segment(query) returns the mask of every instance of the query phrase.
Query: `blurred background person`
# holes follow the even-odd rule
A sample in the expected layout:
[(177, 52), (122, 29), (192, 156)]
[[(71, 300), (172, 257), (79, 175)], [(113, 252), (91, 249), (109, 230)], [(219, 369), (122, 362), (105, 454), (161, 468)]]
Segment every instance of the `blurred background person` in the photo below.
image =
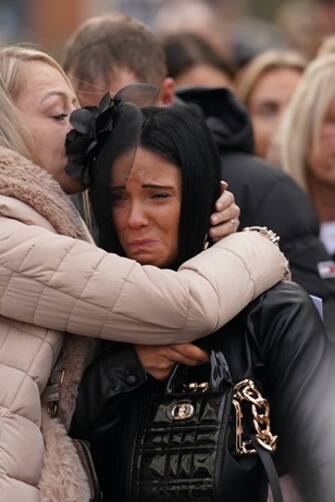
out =
[(315, 57), (317, 51), (322, 37), (321, 28), (318, 21), (319, 15), (319, 11), (315, 0), (291, 0), (293, 1), (280, 2), (278, 9), (275, 16), (275, 20), (279, 28), (286, 38), (288, 45), (292, 48), (302, 53), (309, 60)]
[(242, 69), (237, 79), (237, 96), (246, 107), (250, 115), (253, 127), (255, 142), (255, 153), (262, 158), (267, 158), (268, 151), (271, 143), (276, 134), (284, 112), (300, 80), (307, 63), (303, 56), (296, 52), (285, 50), (269, 50), (258, 56)]
[(293, 1), (279, 2), (277, 11), (274, 17), (275, 22), (285, 37), (289, 46), (301, 52), (310, 60), (316, 56), (324, 38), (332, 34), (335, 30), (335, 2), (332, 0), (291, 0)]
[(205, 40), (217, 51), (226, 57), (230, 58), (231, 52), (231, 45), (230, 32), (225, 22), (222, 12), (218, 12), (215, 2), (208, 2), (201, 0), (171, 0), (168, 2), (164, 2), (158, 11), (153, 25), (153, 29), (158, 35), (163, 36), (185, 32), (196, 34)]
[(164, 105), (172, 104), (174, 97), (174, 83), (172, 79), (167, 77), (164, 52), (155, 35), (142, 22), (123, 14), (113, 13), (108, 15), (93, 17), (82, 23), (65, 44), (62, 64), (71, 81), (82, 106), (97, 105), (102, 97), (108, 90), (113, 94), (126, 85), (137, 82), (151, 83), (159, 87), (159, 94), (157, 98), (157, 103)]
[(168, 75), (173, 78), (176, 86), (194, 86), (223, 87), (234, 91), (234, 73), (233, 66), (202, 37), (194, 33), (179, 33), (163, 38), (162, 42), (165, 53)]
[[(282, 125), (280, 160), (283, 169), (292, 176), (301, 187), (309, 194), (321, 223), (320, 237), (331, 256), (335, 257), (335, 88), (334, 84), (335, 74), (335, 54), (326, 54), (316, 59), (310, 64), (293, 97)], [(324, 277), (335, 277), (335, 262), (325, 265), (319, 264), (320, 275)]]

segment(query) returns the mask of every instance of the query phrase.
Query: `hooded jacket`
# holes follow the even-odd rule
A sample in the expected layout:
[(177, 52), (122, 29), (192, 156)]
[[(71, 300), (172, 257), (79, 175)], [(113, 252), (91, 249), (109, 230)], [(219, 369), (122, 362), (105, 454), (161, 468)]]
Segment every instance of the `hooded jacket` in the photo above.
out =
[(335, 278), (321, 278), (318, 265), (332, 260), (319, 238), (319, 223), (309, 198), (298, 186), (293, 179), (281, 170), (270, 165), (253, 155), (254, 148), (252, 128), (248, 114), (227, 89), (190, 88), (178, 91), (177, 95), (181, 102), (196, 105), (197, 111), (201, 111), (215, 139), (221, 155), (221, 178), (228, 182), (229, 188), (234, 194), (236, 202), (240, 208), (240, 228), (256, 225), (266, 226), (280, 236), (280, 247), (289, 261), (293, 280), (306, 289), (308, 293), (318, 296), (323, 300), (325, 325), (329, 333), (334, 332), (335, 320)]
[[(136, 262), (107, 253), (95, 247), (82, 220), (57, 183), (46, 172), (12, 151), (0, 147), (0, 451), (0, 502), (88, 502), (90, 497), (88, 480), (72, 443), (66, 433), (72, 418), (79, 382), (93, 351), (92, 337), (142, 343), (172, 343), (177, 340), (188, 341), (216, 330), (253, 298), (279, 280), (284, 273), (285, 263), (278, 249), (265, 239), (255, 233), (231, 236), (182, 266), (178, 273), (149, 266), (141, 267)], [(46, 412), (47, 390), (50, 375), (60, 354), (64, 372), (60, 398), (58, 419), (51, 419)]]

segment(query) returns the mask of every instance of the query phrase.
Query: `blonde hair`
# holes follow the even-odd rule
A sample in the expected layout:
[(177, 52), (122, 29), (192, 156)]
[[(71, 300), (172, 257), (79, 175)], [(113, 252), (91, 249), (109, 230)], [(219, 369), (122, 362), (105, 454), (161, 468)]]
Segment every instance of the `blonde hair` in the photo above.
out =
[(38, 162), (38, 152), (34, 151), (33, 143), (28, 124), (21, 113), (15, 105), (16, 100), (21, 92), (24, 91), (25, 77), (25, 62), (40, 61), (56, 69), (63, 77), (72, 90), (72, 85), (61, 66), (50, 56), (46, 53), (33, 47), (21, 46), (8, 46), (0, 49), (0, 115), (1, 119), (0, 132), (0, 140), (2, 145), (17, 151), (31, 160)]
[(14, 102), (18, 96), (22, 89), (25, 81), (24, 72), (25, 67), (24, 63), (34, 61), (39, 61), (52, 67), (60, 73), (71, 89), (72, 89), (72, 84), (61, 66), (49, 55), (41, 50), (27, 46), (10, 46), (0, 49), (0, 74), (6, 85), (8, 91)]
[(265, 52), (256, 57), (248, 64), (241, 71), (237, 77), (237, 95), (241, 102), (242, 102), (247, 106), (254, 88), (260, 79), (266, 74), (274, 70), (289, 69), (303, 73), (307, 65), (307, 61), (300, 53), (290, 50), (276, 50), (272, 49)]
[(307, 160), (308, 152), (312, 149), (318, 148), (321, 129), (327, 114), (331, 108), (335, 108), (335, 88), (334, 84), (335, 72), (335, 54), (328, 54), (317, 58), (309, 65), (291, 100), (280, 128), (281, 145), (280, 154), (280, 160), (282, 168), (295, 179), (298, 184), (307, 191), (306, 174)]
[(15, 151), (29, 159), (34, 161), (34, 156), (32, 150), (32, 143), (30, 135), (24, 125), (21, 115), (14, 104), (8, 92), (6, 85), (0, 75), (0, 145)]

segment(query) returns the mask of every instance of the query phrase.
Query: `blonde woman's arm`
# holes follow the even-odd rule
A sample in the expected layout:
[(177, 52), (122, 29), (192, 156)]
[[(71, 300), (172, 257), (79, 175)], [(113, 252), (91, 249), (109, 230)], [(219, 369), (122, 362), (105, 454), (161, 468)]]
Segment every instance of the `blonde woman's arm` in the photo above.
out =
[(165, 344), (190, 341), (213, 332), (227, 322), (254, 298), (283, 277), (286, 262), (277, 247), (263, 237), (253, 232), (233, 234), (184, 264), (178, 272), (162, 270), (152, 266), (141, 266), (134, 261), (107, 253), (88, 243), (55, 234), (40, 227), (27, 225), (13, 219), (2, 217), (0, 221), (0, 315), (41, 326), (81, 335), (98, 337), (126, 342), (148, 344)]

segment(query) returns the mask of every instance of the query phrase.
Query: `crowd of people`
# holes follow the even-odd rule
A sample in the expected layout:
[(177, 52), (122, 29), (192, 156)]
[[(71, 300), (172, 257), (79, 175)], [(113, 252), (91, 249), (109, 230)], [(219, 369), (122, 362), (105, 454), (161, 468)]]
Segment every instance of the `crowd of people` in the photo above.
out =
[(179, 32), (159, 37), (138, 20), (116, 12), (85, 20), (66, 42), (61, 63), (42, 50), (23, 45), (0, 48), (0, 502), (88, 502), (96, 499), (78, 448), (78, 439), (89, 442), (103, 502), (130, 502), (125, 475), (118, 459), (132, 440), (124, 420), (143, 392), (160, 389), (177, 363), (192, 367), (208, 364), (208, 352), (215, 347), (225, 355), (234, 383), (250, 377), (258, 381), (271, 406), (271, 427), (279, 437), (279, 447), (273, 458), (282, 483), (285, 502), (333, 502), (335, 495), (335, 397), (334, 393), (335, 287), (335, 93), (332, 80), (335, 69), (334, 44), (327, 39), (312, 62), (295, 50), (270, 49), (240, 67), (198, 33)]

